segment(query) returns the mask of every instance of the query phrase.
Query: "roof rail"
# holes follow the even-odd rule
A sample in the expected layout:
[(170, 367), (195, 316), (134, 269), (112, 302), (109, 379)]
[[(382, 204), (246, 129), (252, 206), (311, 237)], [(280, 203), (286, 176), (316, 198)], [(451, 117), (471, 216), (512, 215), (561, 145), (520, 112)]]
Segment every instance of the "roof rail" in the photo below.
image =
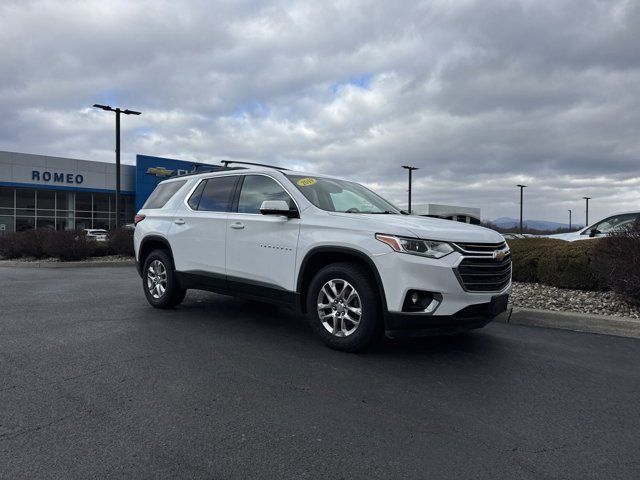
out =
[(289, 170), (289, 169), (282, 167), (264, 164), (258, 163), (240, 161), (226, 160), (221, 160), (221, 162), (224, 166), (224, 168), (228, 168), (229, 163), (230, 164), (234, 164), (247, 165), (263, 167), (276, 169), (279, 170)]
[(212, 165), (196, 165), (193, 170), (176, 176), (177, 177), (182, 177), (196, 175), (204, 173), (208, 173), (229, 170), (236, 170), (243, 169), (240, 167), (231, 167)]

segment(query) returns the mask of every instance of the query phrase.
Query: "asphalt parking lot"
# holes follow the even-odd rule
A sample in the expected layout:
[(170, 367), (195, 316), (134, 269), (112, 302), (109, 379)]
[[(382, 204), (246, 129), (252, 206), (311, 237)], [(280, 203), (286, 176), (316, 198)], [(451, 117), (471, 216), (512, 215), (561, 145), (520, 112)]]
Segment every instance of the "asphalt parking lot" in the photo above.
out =
[(459, 337), (385, 342), (362, 356), (329, 351), (314, 337), (302, 317), (286, 309), (199, 292), (189, 293), (184, 306), (172, 311), (157, 311), (147, 306), (134, 268), (45, 269), (0, 268), (0, 478), (368, 478), (561, 478), (565, 479), (640, 478), (640, 340), (496, 324)]

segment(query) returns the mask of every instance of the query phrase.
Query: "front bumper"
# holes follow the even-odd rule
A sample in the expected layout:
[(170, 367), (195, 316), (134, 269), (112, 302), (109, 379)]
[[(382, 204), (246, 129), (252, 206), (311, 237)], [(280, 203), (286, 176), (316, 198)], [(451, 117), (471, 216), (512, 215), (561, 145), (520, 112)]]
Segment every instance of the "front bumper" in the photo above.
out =
[(455, 334), (482, 327), (489, 323), (498, 315), (507, 310), (509, 294), (503, 294), (492, 297), (490, 302), (470, 305), (451, 315), (433, 315), (417, 313), (385, 312), (385, 335), (391, 338), (439, 335)]

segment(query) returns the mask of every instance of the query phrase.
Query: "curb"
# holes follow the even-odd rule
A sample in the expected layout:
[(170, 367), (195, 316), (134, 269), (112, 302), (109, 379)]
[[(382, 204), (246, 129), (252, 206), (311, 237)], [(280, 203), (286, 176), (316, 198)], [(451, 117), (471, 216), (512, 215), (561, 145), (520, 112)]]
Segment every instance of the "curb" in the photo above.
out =
[(4, 260), (6, 261), (0, 261), (0, 267), (34, 268), (72, 268), (95, 267), (114, 267), (135, 266), (135, 260), (104, 261), (89, 261), (81, 262), (83, 261), (69, 262), (30, 262), (10, 261)]
[(500, 315), (495, 320), (499, 322), (517, 325), (559, 329), (632, 338), (640, 338), (640, 320), (616, 316), (598, 315), (573, 312), (561, 312), (532, 309), (515, 309)]

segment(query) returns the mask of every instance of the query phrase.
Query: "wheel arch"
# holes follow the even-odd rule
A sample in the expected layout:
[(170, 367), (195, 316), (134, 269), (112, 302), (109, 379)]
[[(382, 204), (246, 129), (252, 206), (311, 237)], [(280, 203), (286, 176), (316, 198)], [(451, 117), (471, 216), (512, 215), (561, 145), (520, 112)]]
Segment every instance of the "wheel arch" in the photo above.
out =
[(372, 259), (366, 254), (356, 249), (347, 247), (321, 246), (310, 249), (302, 260), (297, 281), (296, 290), (299, 297), (300, 307), (303, 313), (307, 313), (306, 304), (307, 289), (314, 275), (322, 268), (328, 264), (342, 262), (351, 262), (356, 263), (364, 267), (371, 275), (374, 280), (378, 290), (381, 305), (383, 313), (387, 311), (387, 304), (384, 289), (380, 275), (376, 266)]
[(172, 262), (175, 266), (171, 247), (167, 239), (161, 236), (155, 235), (151, 235), (146, 237), (141, 241), (138, 256), (137, 262), (139, 273), (141, 273), (146, 259), (151, 252), (155, 250), (167, 250)]

